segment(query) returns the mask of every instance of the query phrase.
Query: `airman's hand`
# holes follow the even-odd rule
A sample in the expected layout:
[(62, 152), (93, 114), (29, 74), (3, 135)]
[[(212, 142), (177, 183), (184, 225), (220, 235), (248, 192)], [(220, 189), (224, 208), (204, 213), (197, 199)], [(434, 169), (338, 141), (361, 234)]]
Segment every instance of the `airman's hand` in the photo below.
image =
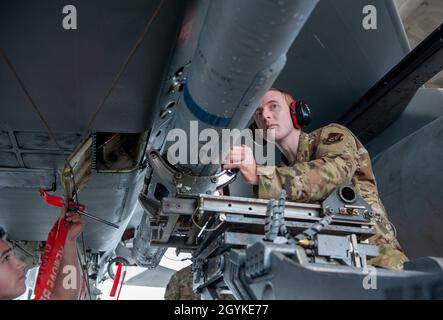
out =
[(245, 145), (241, 145), (240, 147), (237, 146), (232, 148), (228, 156), (227, 161), (223, 166), (223, 170), (232, 169), (238, 169), (247, 183), (253, 185), (257, 185), (259, 180), (257, 174), (256, 162), (252, 151), (249, 147)]
[(81, 218), (77, 213), (67, 211), (65, 215), (66, 221), (70, 223), (70, 225), (67, 237), (67, 241), (75, 241), (79, 235), (80, 235), (84, 228), (84, 224)]

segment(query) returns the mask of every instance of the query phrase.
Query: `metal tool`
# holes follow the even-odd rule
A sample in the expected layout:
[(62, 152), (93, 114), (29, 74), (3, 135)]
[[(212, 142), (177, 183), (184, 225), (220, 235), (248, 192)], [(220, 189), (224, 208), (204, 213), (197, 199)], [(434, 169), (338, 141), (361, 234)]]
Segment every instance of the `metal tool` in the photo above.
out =
[(97, 221), (108, 225), (117, 229), (119, 228), (119, 226), (106, 220), (102, 219), (92, 215), (80, 210), (76, 210), (76, 212), (89, 218), (93, 219)]
[[(68, 209), (71, 211), (76, 212), (87, 217), (108, 225), (113, 227), (117, 229), (119, 228), (119, 226), (115, 224), (105, 220), (97, 217), (86, 212), (86, 208), (84, 205), (77, 203), (73, 201), (69, 201), (68, 205)], [(51, 205), (59, 207), (63, 207), (65, 206), (64, 199), (60, 197), (48, 194), (44, 188), (40, 188), (39, 190), (40, 194), (45, 201), (46, 202)]]

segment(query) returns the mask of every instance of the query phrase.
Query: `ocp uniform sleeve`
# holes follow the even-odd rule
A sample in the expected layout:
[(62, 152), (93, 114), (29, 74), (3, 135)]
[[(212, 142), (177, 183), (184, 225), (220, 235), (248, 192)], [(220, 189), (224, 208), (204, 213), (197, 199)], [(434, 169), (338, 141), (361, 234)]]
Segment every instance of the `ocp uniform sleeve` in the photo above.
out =
[(331, 125), (323, 128), (315, 154), (314, 159), (308, 162), (297, 163), (292, 166), (280, 167), (273, 167), (257, 166), (257, 174), (259, 175), (258, 194), (259, 198), (278, 198), (281, 190), (285, 188), (288, 200), (303, 202), (316, 202), (324, 199), (338, 186), (350, 182), (356, 171), (358, 166), (358, 157), (356, 141), (353, 136), (346, 128), (336, 125)]

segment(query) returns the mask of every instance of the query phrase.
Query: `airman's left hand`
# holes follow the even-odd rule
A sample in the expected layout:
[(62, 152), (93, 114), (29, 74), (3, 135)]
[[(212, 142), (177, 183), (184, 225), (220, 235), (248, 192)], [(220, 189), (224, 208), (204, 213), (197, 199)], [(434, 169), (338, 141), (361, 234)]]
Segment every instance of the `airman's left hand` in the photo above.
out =
[(69, 212), (66, 212), (65, 217), (66, 221), (70, 224), (68, 233), (67, 237), (67, 241), (75, 241), (77, 238), (82, 232), (84, 228), (84, 224), (81, 218), (77, 213), (71, 212), (67, 211)]

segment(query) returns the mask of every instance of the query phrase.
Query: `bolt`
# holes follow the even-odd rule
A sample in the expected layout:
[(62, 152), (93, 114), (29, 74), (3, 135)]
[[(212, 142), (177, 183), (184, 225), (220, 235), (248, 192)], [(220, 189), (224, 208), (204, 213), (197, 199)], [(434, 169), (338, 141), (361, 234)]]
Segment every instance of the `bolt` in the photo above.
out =
[(183, 174), (181, 173), (176, 173), (175, 176), (176, 179), (182, 179), (183, 178)]
[(162, 111), (160, 115), (160, 116), (162, 119), (166, 117), (167, 115), (172, 113), (173, 112), (169, 109), (165, 109), (167, 110)]

